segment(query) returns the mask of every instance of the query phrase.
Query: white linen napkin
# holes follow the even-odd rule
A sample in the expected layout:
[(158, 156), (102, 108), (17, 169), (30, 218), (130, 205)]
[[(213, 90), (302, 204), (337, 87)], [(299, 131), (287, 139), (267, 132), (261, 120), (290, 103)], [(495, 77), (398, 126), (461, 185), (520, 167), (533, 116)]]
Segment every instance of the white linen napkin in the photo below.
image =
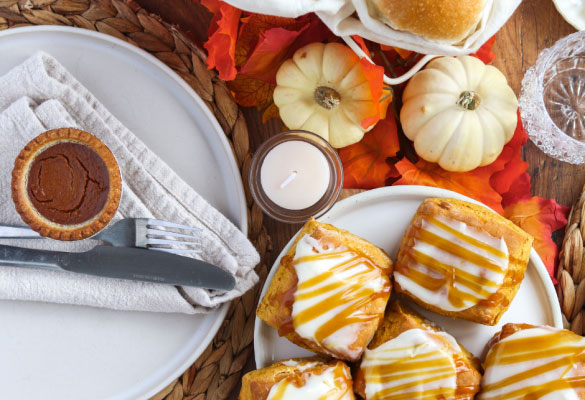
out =
[(522, 0), (487, 0), (483, 15), (476, 31), (461, 43), (451, 45), (441, 44), (421, 37), (412, 33), (396, 30), (370, 16), (365, 0), (265, 0), (261, 1), (253, 0), (224, 0), (232, 5), (243, 10), (259, 13), (287, 17), (296, 17), (314, 11), (335, 35), (342, 36), (358, 35), (364, 38), (375, 42), (410, 50), (423, 54), (455, 56), (474, 53), (501, 28), (514, 12)]
[[(202, 253), (201, 258), (228, 271), (236, 277), (236, 287), (228, 292), (108, 279), (64, 272), (8, 267), (0, 267), (0, 300), (24, 300), (74, 304), (122, 310), (165, 312), (177, 312), (191, 314), (207, 312), (227, 301), (240, 296), (252, 287), (259, 279), (253, 269), (259, 261), (259, 255), (243, 233), (202, 198), (113, 116), (100, 102), (51, 56), (44, 53), (38, 53), (0, 78), (0, 205), (0, 223), (23, 225), (11, 199), (11, 173), (16, 156), (31, 139), (46, 130), (65, 127), (75, 127), (92, 133), (104, 142), (114, 154), (118, 162), (123, 180), (122, 198), (114, 220), (129, 217), (150, 217), (201, 228)], [(97, 241), (62, 242), (49, 239), (36, 240), (2, 240), (3, 244), (67, 251), (85, 251), (96, 245)]]

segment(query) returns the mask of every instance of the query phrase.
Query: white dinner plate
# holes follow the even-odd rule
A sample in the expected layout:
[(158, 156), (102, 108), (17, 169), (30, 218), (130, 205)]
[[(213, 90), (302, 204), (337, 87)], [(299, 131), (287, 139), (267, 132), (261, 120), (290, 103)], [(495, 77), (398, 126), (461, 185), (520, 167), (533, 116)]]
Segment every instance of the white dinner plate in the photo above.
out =
[[(425, 198), (436, 197), (457, 199), (477, 202), (459, 194), (446, 190), (421, 186), (394, 186), (364, 192), (348, 198), (338, 203), (325, 215), (319, 220), (350, 231), (384, 249), (395, 261), (402, 236), (420, 204)], [(528, 323), (540, 325), (544, 324), (562, 328), (562, 318), (560, 308), (552, 282), (542, 262), (536, 252), (532, 249), (525, 277), (515, 298), (497, 326), (490, 327), (467, 321), (448, 318), (415, 306), (417, 310), (451, 334), (472, 353), (479, 357), (488, 341), (502, 325), (509, 322)], [(291, 343), (285, 338), (279, 337), (277, 331), (256, 318), (254, 337), (255, 360), (258, 368), (266, 367), (276, 361), (288, 358), (309, 356), (314, 354)], [(282, 251), (272, 268), (262, 292), (263, 297), (279, 265), (280, 259), (291, 247), (294, 237)]]
[[(123, 312), (76, 306), (6, 301), (0, 303), (0, 398), (5, 399), (139, 399), (151, 397), (178, 376), (199, 356), (212, 340), (227, 312), (227, 304), (212, 313), (197, 316), (136, 312)], [(136, 47), (114, 38), (91, 31), (74, 28), (39, 26), (0, 31), (0, 76), (39, 50), (51, 54), (100, 100), (116, 117), (206, 199), (245, 232), (247, 228), (246, 204), (239, 171), (224, 133), (206, 105), (180, 77), (154, 57)]]

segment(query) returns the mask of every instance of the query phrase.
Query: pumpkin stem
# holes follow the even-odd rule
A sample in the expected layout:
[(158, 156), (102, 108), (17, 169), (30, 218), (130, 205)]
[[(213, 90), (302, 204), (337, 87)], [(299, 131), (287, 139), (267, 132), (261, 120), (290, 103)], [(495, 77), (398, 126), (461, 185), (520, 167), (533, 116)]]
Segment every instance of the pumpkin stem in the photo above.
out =
[(340, 105), (341, 101), (341, 97), (339, 93), (335, 90), (331, 88), (323, 86), (315, 88), (314, 97), (315, 101), (321, 106), (329, 110), (335, 109)]
[(472, 91), (463, 91), (460, 96), (456, 102), (456, 104), (463, 108), (465, 110), (474, 110), (478, 108), (481, 103), (481, 98), (476, 92)]

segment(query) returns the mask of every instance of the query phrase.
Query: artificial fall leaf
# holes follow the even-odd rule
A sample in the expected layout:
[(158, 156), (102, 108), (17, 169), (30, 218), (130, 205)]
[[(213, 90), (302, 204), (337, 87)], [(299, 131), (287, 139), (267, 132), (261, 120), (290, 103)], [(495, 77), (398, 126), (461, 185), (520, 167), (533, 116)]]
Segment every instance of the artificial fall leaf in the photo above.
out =
[(406, 60), (415, 53), (414, 52), (410, 50), (403, 49), (398, 47), (383, 45), (385, 44), (381, 44), (380, 47), (382, 51), (395, 51), (402, 59)]
[(261, 109), (268, 107), (272, 102), (272, 97), (275, 85), (257, 79), (251, 78), (241, 74), (238, 74), (235, 80), (227, 82), (227, 86), (231, 90), (235, 100), (239, 105), (247, 107), (256, 106)]
[(209, 40), (203, 45), (208, 52), (207, 64), (209, 69), (216, 68), (219, 73), (219, 77), (224, 80), (232, 80), (236, 77), (237, 71), (235, 67), (235, 54), (237, 34), (241, 10), (221, 1), (213, 0), (202, 0), (202, 4), (207, 7), (210, 11), (214, 12), (214, 16), (211, 22), (208, 34)]
[(490, 185), (490, 181), (491, 171), (479, 168), (469, 172), (450, 172), (443, 169), (436, 163), (431, 163), (421, 159), (415, 164), (411, 163), (408, 159), (404, 158), (394, 165), (398, 171), (403, 177), (394, 184), (399, 185), (416, 185), (431, 186), (450, 190), (462, 194), (479, 201), (490, 207), (501, 215), (503, 211), (501, 204), (502, 198)]
[(238, 37), (236, 49), (236, 65), (240, 66), (244, 64), (250, 53), (258, 43), (261, 34), (273, 28), (279, 27), (291, 31), (295, 31), (300, 29), (308, 24), (312, 24), (318, 18), (313, 14), (307, 14), (297, 18), (289, 18), (272, 16), (260, 14), (251, 14), (241, 19), (241, 25)]
[(273, 118), (279, 118), (280, 116), (278, 107), (273, 103), (271, 103), (264, 111), (262, 115), (262, 122), (264, 123), (270, 119)]
[(513, 182), (510, 188), (506, 193), (502, 193), (502, 206), (505, 208), (521, 201), (529, 200), (532, 197), (531, 192), (531, 178), (528, 173), (524, 172)]
[(519, 202), (504, 209), (504, 216), (509, 219), (529, 234), (533, 236), (534, 240), (533, 246), (543, 261), (550, 275), (554, 278), (555, 261), (558, 253), (558, 249), (551, 237), (553, 232), (566, 226), (567, 222), (567, 218), (570, 208), (558, 205), (555, 200), (538, 197), (533, 197), (532, 199)]
[(480, 48), (476, 53), (471, 55), (481, 59), (485, 64), (491, 64), (496, 57), (495, 53), (492, 52), (492, 48), (496, 40), (496, 36), (494, 35), (485, 43)]
[(293, 31), (278, 27), (270, 29), (260, 34), (260, 38), (255, 48), (241, 68), (239, 73), (249, 77), (261, 80), (269, 81), (269, 83), (276, 83), (275, 78), (278, 69), (290, 51), (291, 46), (296, 39), (310, 26), (308, 24), (296, 31)]
[(344, 188), (351, 189), (370, 189), (384, 186), (389, 178), (398, 176), (395, 169), (386, 161), (390, 157), (394, 157), (399, 149), (399, 144), (396, 123), (392, 114), (383, 119), (372, 130), (365, 134), (363, 139), (357, 143), (346, 147), (339, 150), (339, 155), (343, 163), (344, 175)]
[(363, 74), (369, 83), (372, 99), (375, 105), (370, 115), (369, 115), (362, 120), (361, 125), (365, 130), (377, 123), (380, 119), (385, 117), (387, 108), (392, 99), (391, 93), (388, 98), (382, 94), (388, 94), (388, 92), (384, 93), (384, 85), (383, 81), (384, 71), (383, 67), (375, 65), (364, 58), (360, 58), (360, 66)]

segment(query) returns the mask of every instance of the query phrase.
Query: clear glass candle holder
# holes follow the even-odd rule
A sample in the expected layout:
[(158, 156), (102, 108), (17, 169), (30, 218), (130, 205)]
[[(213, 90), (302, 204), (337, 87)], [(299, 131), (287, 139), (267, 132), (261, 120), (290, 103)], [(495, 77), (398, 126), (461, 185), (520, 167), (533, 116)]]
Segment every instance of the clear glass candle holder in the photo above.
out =
[[(261, 145), (252, 158), (249, 175), (249, 185), (251, 193), (257, 205), (262, 209), (264, 213), (277, 220), (288, 223), (303, 223), (311, 217), (317, 218), (329, 210), (335, 203), (339, 197), (343, 184), (343, 167), (338, 155), (334, 148), (325, 140), (319, 136), (310, 132), (299, 130), (294, 130), (278, 134), (270, 138)], [(287, 193), (278, 193), (279, 190), (289, 190), (289, 195), (295, 199), (287, 199)], [(275, 178), (281, 184), (276, 186), (267, 184), (269, 180), (273, 183)], [(293, 151), (288, 154), (282, 153), (283, 149)], [(302, 206), (295, 208), (294, 201)], [(305, 152), (294, 153), (301, 148)], [(307, 201), (312, 204), (301, 205)], [(311, 201), (311, 196), (315, 197), (315, 201)], [(320, 186), (316, 189), (314, 183)], [(287, 142), (291, 143), (280, 147)], [(292, 194), (290, 190), (295, 190)], [(297, 186), (288, 186), (293, 184)]]
[(522, 88), (519, 100), (520, 111), (523, 124), (532, 141), (544, 152), (550, 156), (559, 160), (574, 164), (585, 164), (585, 31), (577, 32), (559, 40), (553, 47), (543, 50), (539, 55), (535, 65), (526, 72), (522, 82)]

